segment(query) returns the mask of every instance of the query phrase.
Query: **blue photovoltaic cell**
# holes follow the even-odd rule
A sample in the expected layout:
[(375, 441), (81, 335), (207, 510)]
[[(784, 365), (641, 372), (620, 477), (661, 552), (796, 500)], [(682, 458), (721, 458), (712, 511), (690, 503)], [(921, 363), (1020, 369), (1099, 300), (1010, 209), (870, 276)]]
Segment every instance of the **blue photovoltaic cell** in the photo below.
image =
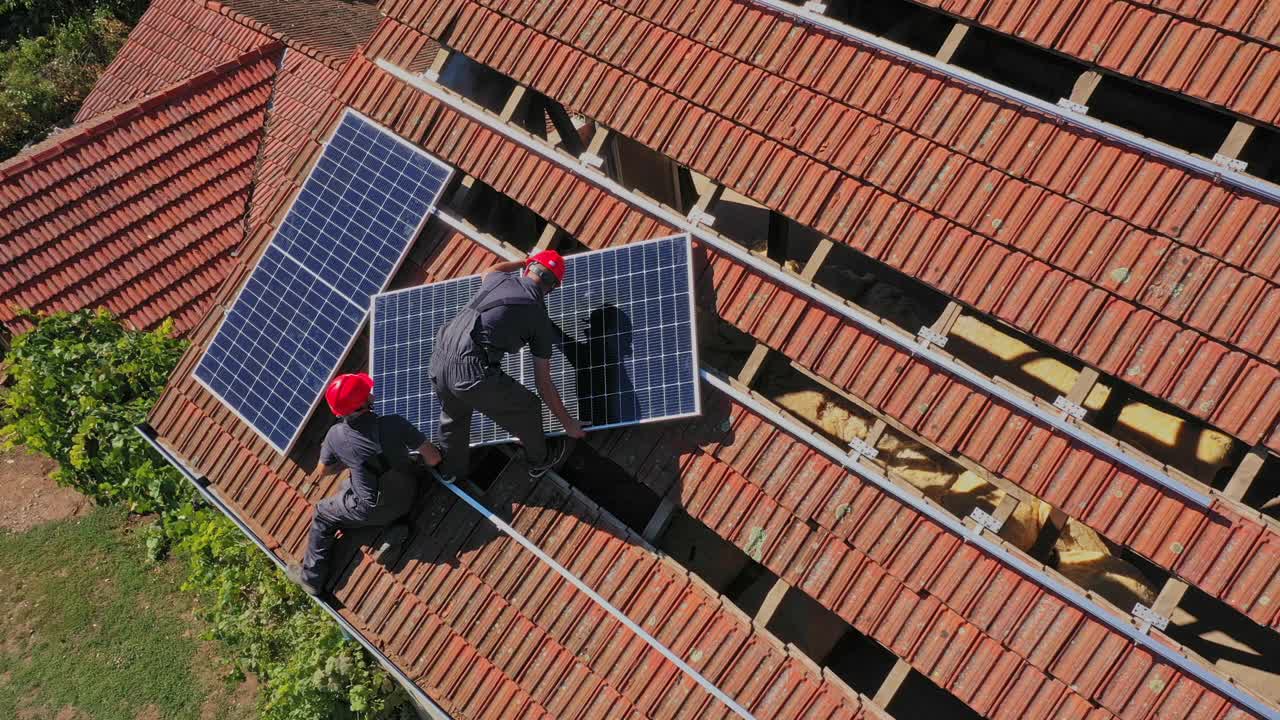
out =
[(346, 113), (194, 371), (194, 376), (281, 452), (287, 451), (308, 419), (325, 386), (362, 327), (372, 296), (385, 287), (445, 186), (451, 169), (354, 112)]
[(382, 290), (450, 174), (450, 169), (368, 121), (352, 114), (338, 127), (272, 242), (353, 301), (367, 308), (371, 296)]
[[(548, 314), (565, 335), (552, 357), (552, 374), (570, 412), (594, 429), (687, 416), (699, 413), (691, 281), (691, 245), (687, 234), (567, 257), (565, 283), (547, 298)], [(429, 380), (428, 367), (436, 331), (474, 297), (480, 285), (479, 275), (375, 296), (374, 304), (372, 361), (378, 413), (403, 415), (432, 438), (438, 439), (438, 404)], [(509, 440), (511, 436), (478, 412), (472, 423), (472, 444), (488, 444)], [(507, 357), (503, 369), (534, 390), (532, 362), (527, 350)], [(544, 429), (553, 434), (564, 431), (543, 406)]]

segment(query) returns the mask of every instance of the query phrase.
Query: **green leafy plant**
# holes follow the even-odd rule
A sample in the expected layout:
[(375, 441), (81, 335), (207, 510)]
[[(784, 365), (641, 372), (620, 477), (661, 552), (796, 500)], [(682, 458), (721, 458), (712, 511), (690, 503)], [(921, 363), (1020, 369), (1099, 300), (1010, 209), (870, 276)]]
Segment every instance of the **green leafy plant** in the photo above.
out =
[(49, 29), (47, 35), (18, 38), (11, 46), (0, 49), (0, 159), (14, 155), (26, 145), (47, 135), (52, 127), (70, 125), (80, 104), (127, 37), (129, 26), (105, 10), (73, 17)]
[(10, 43), (22, 37), (32, 37), (46, 34), (55, 26), (76, 18), (97, 14), (108, 14), (130, 25), (136, 22), (149, 4), (147, 0), (0, 0), (0, 43)]
[(0, 434), (6, 447), (19, 443), (52, 457), (61, 465), (53, 476), (61, 484), (71, 486), (100, 504), (117, 504), (137, 513), (159, 512), (184, 505), (190, 497), (190, 487), (135, 433), (134, 426), (143, 421), (184, 349), (184, 343), (172, 337), (170, 322), (152, 332), (126, 331), (106, 310), (82, 311), (38, 317), (27, 313), (37, 326), (15, 338), (6, 359), (12, 383), (0, 406)]
[(12, 384), (0, 399), (0, 418), (6, 445), (20, 443), (53, 457), (61, 466), (54, 477), (104, 505), (124, 506), (134, 512), (162, 514), (146, 533), (146, 554), (157, 559), (170, 549), (189, 566), (184, 589), (196, 594), (211, 637), (221, 641), (238, 674), (255, 673), (262, 682), (259, 712), (263, 720), (301, 720), (315, 718), (366, 720), (413, 717), (406, 695), (362, 648), (354, 642), (225, 517), (199, 503), (190, 486), (133, 431), (145, 417), (183, 351), (184, 343), (171, 337), (169, 323), (150, 333), (123, 329), (108, 312), (88, 310), (35, 317), (35, 328), (15, 338), (6, 359)]
[(209, 637), (220, 641), (231, 650), (237, 673), (255, 673), (265, 681), (258, 709), (263, 720), (302, 720), (310, 718), (359, 719), (413, 717), (406, 695), (358, 644), (345, 638), (340, 628), (291, 582), (230, 521), (209, 509), (193, 514), (182, 529), (185, 535), (174, 547), (175, 554), (187, 561), (191, 573), (183, 587), (195, 593), (201, 604), (201, 614), (210, 623)]

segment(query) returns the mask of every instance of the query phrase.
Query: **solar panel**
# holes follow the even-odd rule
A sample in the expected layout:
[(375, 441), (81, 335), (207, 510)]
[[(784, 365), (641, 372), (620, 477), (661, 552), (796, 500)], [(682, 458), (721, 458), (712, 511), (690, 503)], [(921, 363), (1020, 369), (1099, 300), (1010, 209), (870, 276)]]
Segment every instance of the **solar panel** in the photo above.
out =
[[(564, 334), (551, 359), (552, 375), (570, 412), (592, 430), (695, 415), (700, 413), (693, 305), (691, 247), (688, 234), (566, 257), (566, 281), (547, 298), (548, 315)], [(375, 402), (378, 413), (402, 415), (433, 439), (438, 440), (439, 404), (429, 378), (429, 363), (437, 330), (473, 298), (481, 285), (480, 275), (377, 295), (373, 305), (371, 371), (375, 379)], [(472, 445), (510, 441), (510, 434), (477, 412), (472, 421)], [(527, 349), (504, 359), (504, 371), (534, 390), (532, 359)], [(543, 405), (543, 428), (550, 434), (563, 433), (563, 429)]]
[(452, 169), (354, 111), (348, 109), (197, 366), (192, 375), (281, 452), (288, 452), (318, 402), (325, 386), (363, 326), (372, 296), (385, 288), (436, 203)]

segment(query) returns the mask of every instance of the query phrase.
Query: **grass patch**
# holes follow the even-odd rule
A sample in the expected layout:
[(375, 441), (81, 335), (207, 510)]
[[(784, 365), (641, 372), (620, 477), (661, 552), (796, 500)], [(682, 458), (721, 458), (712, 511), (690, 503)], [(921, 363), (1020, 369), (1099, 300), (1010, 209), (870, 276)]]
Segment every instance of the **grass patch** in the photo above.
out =
[(130, 536), (123, 511), (98, 508), (85, 517), (41, 526), (22, 534), (0, 533), (0, 586), (10, 590), (0, 596), (0, 718), (52, 718), (69, 706), (79, 711), (77, 718), (111, 719), (228, 717), (227, 708), (209, 707), (226, 703), (225, 694), (210, 686), (207, 658), (199, 657), (198, 625), (191, 615), (191, 600), (179, 591), (183, 570), (178, 563), (152, 564), (145, 559), (140, 538)]

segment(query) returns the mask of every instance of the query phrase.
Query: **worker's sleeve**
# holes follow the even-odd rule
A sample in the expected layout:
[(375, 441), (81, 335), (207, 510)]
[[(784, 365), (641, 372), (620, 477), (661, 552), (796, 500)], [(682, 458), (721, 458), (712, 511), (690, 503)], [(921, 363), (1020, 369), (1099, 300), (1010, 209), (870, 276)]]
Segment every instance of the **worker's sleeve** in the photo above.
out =
[(545, 311), (538, 306), (532, 306), (538, 308), (536, 311), (537, 315), (532, 324), (534, 330), (529, 343), (530, 352), (535, 357), (542, 359), (550, 359), (555, 342), (559, 337), (559, 333)]
[(331, 466), (340, 463), (340, 460), (332, 448), (330, 438), (327, 434), (322, 444), (319, 461), (321, 464)]

